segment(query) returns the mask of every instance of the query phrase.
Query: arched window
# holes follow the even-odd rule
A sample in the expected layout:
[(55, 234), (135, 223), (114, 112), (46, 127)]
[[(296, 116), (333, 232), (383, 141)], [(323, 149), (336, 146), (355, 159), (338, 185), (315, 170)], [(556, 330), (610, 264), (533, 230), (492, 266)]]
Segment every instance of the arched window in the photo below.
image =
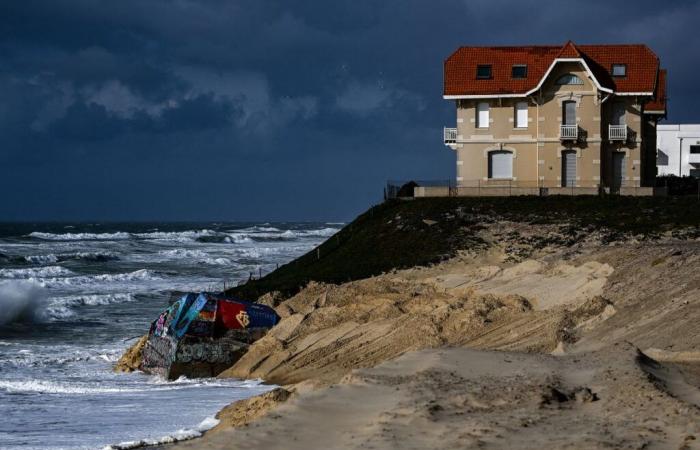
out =
[(582, 80), (577, 76), (573, 74), (569, 73), (568, 73), (564, 75), (563, 75), (557, 79), (556, 84), (559, 85), (582, 85), (584, 84)]
[(488, 178), (493, 179), (508, 179), (512, 178), (512, 166), (513, 156), (512, 152), (503, 150), (497, 150), (488, 152)]

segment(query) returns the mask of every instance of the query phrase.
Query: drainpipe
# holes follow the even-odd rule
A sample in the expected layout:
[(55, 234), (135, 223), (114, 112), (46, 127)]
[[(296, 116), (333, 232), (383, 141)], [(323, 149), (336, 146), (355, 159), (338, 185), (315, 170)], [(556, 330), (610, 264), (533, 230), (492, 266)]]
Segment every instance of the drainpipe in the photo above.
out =
[(539, 148), (539, 101), (533, 98), (530, 99), (535, 103), (536, 107), (536, 137), (535, 141), (536, 149), (536, 161), (535, 159), (536, 167), (536, 179), (537, 187), (539, 188)]
[(679, 140), (679, 174), (678, 172), (679, 177), (682, 177), (682, 151), (683, 137), (680, 137)]
[[(601, 101), (601, 106), (600, 110), (601, 120), (600, 122), (601, 126), (601, 136), (608, 135), (609, 140), (609, 126), (608, 127), (607, 134), (604, 125), (606, 123), (609, 125), (609, 122), (603, 120), (603, 111), (602, 104), (606, 102), (610, 97), (611, 99), (612, 94), (607, 94)], [(605, 157), (606, 153), (603, 147), (604, 147), (605, 140), (601, 139), (601, 147), (600, 151), (601, 165), (601, 169), (603, 168), (603, 162), (608, 161)], [(599, 185), (599, 189), (603, 188), (605, 183), (604, 178), (603, 170), (599, 170), (601, 179)], [(608, 164), (606, 162), (606, 173), (613, 168), (607, 169)], [(609, 161), (612, 162), (612, 152)], [(612, 180), (612, 173), (611, 178)]]

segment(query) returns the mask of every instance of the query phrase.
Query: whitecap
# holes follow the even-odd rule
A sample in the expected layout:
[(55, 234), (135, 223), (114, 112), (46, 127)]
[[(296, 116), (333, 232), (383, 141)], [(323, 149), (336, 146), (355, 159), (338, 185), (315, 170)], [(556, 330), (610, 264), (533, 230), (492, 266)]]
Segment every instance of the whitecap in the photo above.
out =
[(163, 279), (152, 271), (147, 269), (141, 269), (136, 271), (127, 273), (87, 275), (68, 277), (36, 278), (29, 278), (29, 280), (35, 281), (45, 287), (76, 286), (80, 286), (105, 283), (158, 280)]
[[(101, 387), (96, 384), (80, 383), (69, 383), (40, 380), (0, 380), (0, 389), (10, 392), (23, 393), (64, 394), (83, 395), (134, 392), (141, 392), (147, 390), (144, 388), (131, 388)], [(173, 388), (150, 388), (156, 390), (170, 390)]]
[(205, 264), (216, 265), (232, 265), (234, 264), (230, 259), (222, 257), (218, 257), (220, 258), (208, 258), (204, 259)]
[(112, 294), (103, 294), (81, 295), (58, 297), (52, 298), (50, 301), (52, 305), (73, 307), (78, 306), (99, 306), (120, 303), (132, 302), (135, 299), (133, 295), (129, 293), (114, 293)]
[(208, 258), (209, 254), (201, 250), (195, 249), (179, 249), (175, 249), (159, 251), (158, 254), (164, 256), (174, 258)]
[(123, 240), (131, 238), (131, 234), (126, 232), (104, 233), (58, 233), (32, 232), (27, 236), (34, 238), (45, 240), (65, 241), (84, 240)]
[(26, 261), (33, 264), (50, 264), (58, 262), (58, 257), (52, 253), (47, 255), (33, 255), (25, 256), (24, 259)]
[(300, 230), (299, 232), (300, 236), (317, 237), (329, 237), (337, 233), (340, 230), (337, 228), (321, 228), (323, 229), (311, 230)]
[(75, 273), (61, 266), (46, 266), (44, 267), (38, 267), (15, 269), (0, 269), (0, 278), (13, 279), (28, 279), (50, 277), (63, 277), (73, 275)]
[(224, 242), (231, 243), (238, 243), (236, 244), (245, 243), (250, 243), (254, 241), (251, 238), (248, 234), (232, 234), (225, 237)]
[(193, 230), (177, 232), (160, 232), (138, 233), (133, 234), (134, 237), (141, 239), (151, 240), (172, 241), (185, 242), (196, 241), (198, 238), (221, 235), (215, 231), (206, 229), (200, 230)]
[(97, 262), (101, 262), (113, 260), (117, 260), (120, 258), (117, 254), (110, 252), (77, 252), (75, 253), (62, 254), (58, 256), (62, 260), (72, 259), (90, 261)]

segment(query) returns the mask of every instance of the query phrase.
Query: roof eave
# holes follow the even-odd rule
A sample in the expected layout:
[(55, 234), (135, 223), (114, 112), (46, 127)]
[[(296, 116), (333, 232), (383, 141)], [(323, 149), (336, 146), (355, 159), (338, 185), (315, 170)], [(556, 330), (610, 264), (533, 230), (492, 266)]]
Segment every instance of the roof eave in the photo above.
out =
[(499, 98), (521, 98), (529, 96), (527, 93), (512, 93), (510, 94), (500, 94), (466, 95), (459, 94), (457, 95), (443, 95), (443, 99), (448, 100), (474, 99)]

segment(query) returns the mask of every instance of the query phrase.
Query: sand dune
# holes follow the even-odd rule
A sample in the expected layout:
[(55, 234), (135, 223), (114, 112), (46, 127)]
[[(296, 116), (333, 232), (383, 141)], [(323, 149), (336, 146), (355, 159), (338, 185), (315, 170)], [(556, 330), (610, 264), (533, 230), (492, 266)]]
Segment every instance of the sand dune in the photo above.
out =
[(222, 423), (202, 439), (177, 445), (183, 448), (288, 448), (533, 448), (700, 448), (700, 279), (696, 273), (700, 258), (700, 242), (665, 240), (646, 242), (629, 241), (605, 246), (593, 239), (576, 246), (509, 251), (506, 241), (479, 255), (463, 255), (438, 265), (395, 272), (335, 286), (313, 283), (276, 307), (284, 320), (222, 376), (259, 377), (285, 386), (273, 394), (232, 405), (221, 414)]

